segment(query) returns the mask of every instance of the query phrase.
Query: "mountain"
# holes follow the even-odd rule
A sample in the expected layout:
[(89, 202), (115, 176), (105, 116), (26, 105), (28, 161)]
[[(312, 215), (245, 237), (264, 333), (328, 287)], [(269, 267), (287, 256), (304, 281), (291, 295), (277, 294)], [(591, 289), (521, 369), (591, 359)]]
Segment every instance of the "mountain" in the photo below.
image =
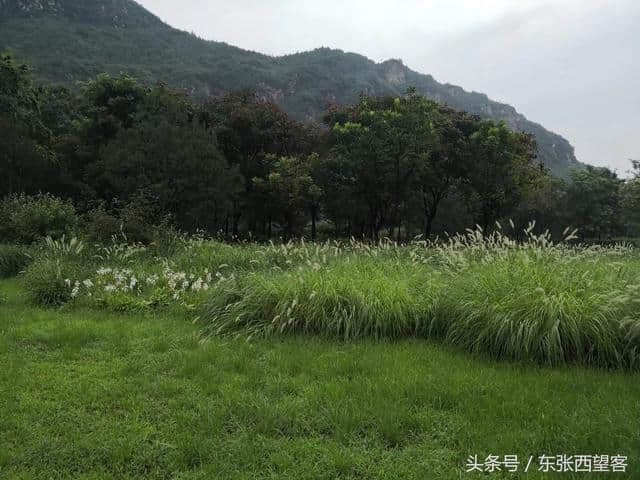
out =
[(37, 78), (46, 82), (71, 85), (104, 72), (113, 73), (126, 72), (147, 83), (161, 81), (201, 98), (243, 88), (253, 88), (260, 95), (276, 102), (287, 112), (300, 119), (319, 119), (328, 104), (353, 102), (362, 91), (372, 95), (394, 95), (404, 93), (408, 87), (415, 87), (417, 92), (450, 106), (496, 120), (504, 120), (513, 128), (534, 134), (538, 143), (540, 159), (557, 175), (566, 176), (569, 167), (582, 165), (576, 159), (573, 148), (566, 139), (525, 118), (509, 105), (492, 101), (484, 94), (466, 91), (457, 86), (437, 82), (432, 76), (415, 72), (395, 58), (378, 64), (361, 55), (325, 48), (279, 57), (273, 57), (240, 49), (224, 43), (203, 40), (192, 34), (172, 28), (133, 0), (0, 0), (0, 50), (12, 50), (17, 57), (33, 66)]

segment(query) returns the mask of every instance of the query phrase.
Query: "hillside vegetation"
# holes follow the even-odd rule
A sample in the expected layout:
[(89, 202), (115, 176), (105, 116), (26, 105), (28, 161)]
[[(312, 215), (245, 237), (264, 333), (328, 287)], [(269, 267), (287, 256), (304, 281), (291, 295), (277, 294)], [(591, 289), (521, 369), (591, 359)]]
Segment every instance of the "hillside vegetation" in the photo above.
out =
[(18, 56), (36, 67), (37, 78), (46, 82), (72, 85), (79, 80), (87, 80), (102, 72), (114, 74), (126, 72), (146, 83), (161, 81), (201, 98), (247, 87), (254, 89), (264, 98), (275, 101), (284, 110), (300, 119), (319, 119), (329, 103), (352, 104), (363, 91), (371, 96), (400, 95), (412, 86), (421, 94), (455, 108), (496, 120), (504, 120), (512, 128), (534, 134), (538, 145), (540, 159), (556, 174), (566, 177), (569, 167), (578, 165), (572, 146), (563, 138), (528, 120), (509, 105), (492, 101), (484, 94), (466, 91), (459, 87), (434, 81), (433, 77), (412, 71), (399, 60), (391, 60), (378, 64), (360, 55), (325, 48), (281, 57), (272, 57), (244, 50), (222, 43), (203, 40), (193, 35), (170, 27), (131, 0), (90, 0), (79, 2), (68, 0), (41, 1), (37, 0), (1, 0), (0, 5), (0, 51), (9, 49)]

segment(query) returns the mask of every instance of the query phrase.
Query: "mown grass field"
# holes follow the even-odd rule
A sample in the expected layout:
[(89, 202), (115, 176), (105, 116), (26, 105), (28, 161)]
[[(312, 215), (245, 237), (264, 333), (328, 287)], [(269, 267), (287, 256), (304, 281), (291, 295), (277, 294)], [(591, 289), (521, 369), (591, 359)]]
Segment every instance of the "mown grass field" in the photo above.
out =
[[(177, 313), (111, 313), (79, 308), (64, 311), (38, 308), (28, 305), (19, 280), (4, 280), (0, 286), (5, 302), (0, 309), (0, 479), (78, 478), (87, 479), (208, 479), (301, 478), (424, 479), (486, 478), (481, 474), (464, 473), (468, 455), (517, 454), (524, 457), (546, 454), (622, 454), (630, 457), (627, 474), (594, 474), (595, 478), (636, 478), (640, 473), (640, 432), (640, 373), (577, 367), (547, 367), (524, 363), (497, 362), (421, 340), (339, 342), (311, 337), (292, 336), (252, 340), (213, 337), (202, 343), (199, 326)], [(555, 474), (510, 474), (492, 473), (489, 478), (553, 478)], [(585, 474), (563, 474), (561, 478), (584, 478)]]

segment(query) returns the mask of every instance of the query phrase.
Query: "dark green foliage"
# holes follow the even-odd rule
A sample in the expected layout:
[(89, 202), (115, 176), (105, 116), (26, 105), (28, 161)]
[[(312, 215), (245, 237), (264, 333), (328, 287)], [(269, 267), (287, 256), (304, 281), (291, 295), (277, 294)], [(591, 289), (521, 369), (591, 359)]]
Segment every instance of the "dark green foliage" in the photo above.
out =
[(74, 206), (69, 202), (56, 198), (49, 194), (39, 194), (35, 196), (29, 196), (22, 194), (8, 197), (0, 202), (0, 240), (7, 242), (13, 242), (29, 244), (48, 236), (58, 238), (71, 233), (75, 230), (79, 222)]
[(101, 190), (100, 198), (117, 198), (130, 205), (122, 212), (125, 217), (130, 213), (130, 208), (139, 203), (139, 193), (143, 192), (146, 197), (152, 198), (160, 215), (173, 215), (180, 226), (187, 229), (205, 228), (213, 232), (220, 227), (231, 204), (232, 196), (240, 187), (240, 178), (216, 149), (216, 140), (214, 134), (197, 123), (172, 123), (162, 118), (142, 122), (134, 128), (123, 130), (116, 137), (101, 153), (101, 160), (91, 168), (90, 175)]
[(321, 187), (316, 183), (317, 169), (320, 168), (318, 155), (315, 154), (303, 159), (295, 157), (271, 157), (271, 171), (266, 178), (253, 178), (256, 197), (262, 200), (262, 208), (268, 221), (268, 233), (271, 237), (271, 222), (278, 219), (284, 226), (284, 238), (290, 238), (296, 226), (301, 223), (305, 225), (310, 218), (311, 224), (310, 236), (313, 241), (316, 236), (316, 224), (320, 211), (322, 198), (324, 193)]
[(596, 238), (600, 239), (618, 236), (623, 231), (620, 223), (621, 205), (621, 188), (624, 182), (613, 172), (607, 168), (601, 168), (589, 166), (584, 169), (570, 171), (571, 181), (567, 188), (567, 209), (566, 213), (568, 221), (576, 227), (588, 238)]
[(527, 192), (540, 187), (539, 178), (546, 175), (542, 167), (535, 164), (535, 144), (531, 136), (510, 130), (505, 123), (496, 124), (488, 121), (482, 121), (469, 138), (469, 151), (468, 156), (471, 160), (470, 168), (465, 173), (465, 182), (470, 191), (468, 191), (470, 209), (473, 213), (477, 224), (487, 231), (497, 220), (508, 217)]
[[(497, 124), (445, 108), (409, 91), (407, 96), (394, 98), (370, 98), (362, 95), (359, 103), (353, 106), (332, 109), (325, 119), (331, 128), (334, 159), (322, 168), (335, 171), (329, 175), (321, 174), (324, 190), (331, 194), (336, 190), (341, 193), (328, 202), (328, 214), (335, 224), (345, 223), (356, 226), (362, 234), (377, 238), (384, 227), (399, 240), (402, 226), (408, 239), (417, 220), (424, 225), (422, 232), (429, 235), (441, 202), (457, 188), (467, 198), (467, 210), (486, 231), (498, 219), (508, 217), (525, 193), (541, 186), (534, 180), (547, 174), (534, 163), (535, 147), (530, 136), (512, 131), (503, 123)], [(349, 210), (344, 207), (347, 202), (356, 208)]]
[(95, 243), (106, 243), (110, 241), (112, 237), (116, 236), (124, 230), (124, 226), (122, 221), (117, 216), (108, 212), (102, 205), (86, 213), (83, 218), (83, 232), (88, 241)]
[[(205, 41), (193, 35), (168, 27), (133, 1), (121, 0), (111, 2), (58, 0), (43, 8), (32, 8), (25, 11), (15, 6), (17, 0), (9, 0), (0, 12), (0, 50), (10, 49), (37, 67), (38, 78), (52, 83), (72, 85), (77, 81), (85, 81), (103, 72), (116, 75), (123, 71), (149, 84), (161, 81), (204, 98), (246, 88), (256, 89), (260, 96), (276, 101), (280, 107), (298, 119), (320, 118), (328, 102), (343, 104), (355, 102), (362, 91), (374, 96), (393, 96), (402, 94), (409, 87), (415, 87), (417, 92), (456, 108), (494, 120), (505, 120), (512, 128), (534, 134), (537, 142), (539, 157), (554, 173), (565, 176), (569, 167), (577, 165), (572, 147), (565, 139), (526, 119), (510, 106), (492, 101), (482, 94), (464, 91), (461, 87), (438, 83), (431, 76), (415, 73), (396, 59), (378, 64), (360, 55), (325, 48), (276, 58), (239, 49), (223, 43)], [(61, 54), (50, 56), (52, 50)]]
[(0, 58), (0, 130), (2, 134), (2, 142), (0, 142), (0, 197), (22, 192), (34, 193), (49, 186), (48, 177), (53, 171), (52, 154), (50, 150), (51, 132), (44, 123), (40, 109), (44, 90), (37, 89), (32, 82), (29, 68), (25, 65), (17, 63), (10, 54), (1, 53)]
[[(624, 184), (614, 173), (591, 169), (576, 170), (570, 183), (559, 182), (535, 161), (535, 144), (532, 136), (510, 130), (505, 123), (496, 123), (442, 106), (410, 90), (403, 95), (384, 97), (361, 96), (357, 104), (330, 108), (325, 117), (329, 132), (293, 120), (276, 105), (247, 90), (228, 94), (201, 105), (163, 85), (148, 88), (128, 75), (99, 75), (74, 93), (62, 88), (44, 88), (33, 85), (28, 69), (7, 55), (2, 57), (1, 100), (5, 108), (0, 121), (6, 123), (7, 141), (0, 146), (0, 173), (8, 179), (1, 193), (34, 193), (43, 191), (72, 200), (80, 212), (86, 213), (86, 234), (91, 241), (105, 241), (115, 234), (147, 244), (151, 242), (155, 225), (172, 226), (184, 231), (204, 230), (226, 238), (316, 237), (317, 223), (323, 223), (324, 236), (392, 237), (406, 242), (418, 234), (431, 235), (458, 232), (477, 223), (488, 233), (497, 221), (515, 220), (519, 227), (534, 219), (544, 223), (558, 236), (567, 224), (584, 225), (583, 236), (600, 240), (628, 235), (635, 229), (633, 180)], [(28, 212), (4, 208), (5, 224), (0, 229), (6, 240), (29, 242), (47, 235), (58, 237), (73, 230), (75, 220), (60, 228), (50, 209), (55, 199), (43, 195), (51, 205)]]
[(19, 273), (26, 267), (31, 260), (31, 256), (27, 253), (27, 249), (22, 246), (0, 244), (0, 278), (7, 278), (16, 276)]
[(640, 238), (640, 161), (632, 161), (635, 175), (624, 184), (621, 193), (621, 205), (623, 216), (626, 226), (631, 234)]

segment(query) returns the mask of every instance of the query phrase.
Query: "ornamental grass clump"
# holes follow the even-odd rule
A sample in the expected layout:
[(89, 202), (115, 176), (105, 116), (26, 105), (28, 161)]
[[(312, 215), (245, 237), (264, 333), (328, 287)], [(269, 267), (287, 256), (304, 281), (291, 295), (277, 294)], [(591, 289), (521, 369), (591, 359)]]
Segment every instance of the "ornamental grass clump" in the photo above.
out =
[(328, 266), (311, 264), (290, 272), (254, 274), (221, 284), (202, 311), (201, 320), (205, 322), (209, 333), (246, 335), (250, 338), (283, 333), (314, 334), (347, 340), (361, 338), (397, 338), (415, 335), (423, 329), (431, 314), (431, 304), (439, 286), (439, 274), (414, 265), (379, 261), (365, 258), (341, 262)]
[(44, 242), (34, 249), (33, 260), (25, 270), (21, 279), (29, 299), (38, 306), (47, 307), (60, 306), (71, 299), (74, 288), (69, 279), (74, 278), (83, 278), (91, 267), (85, 254), (84, 245), (81, 241), (74, 237), (68, 240), (63, 236), (57, 240), (47, 237)]
[(569, 254), (552, 248), (538, 249), (532, 247), (503, 252), (472, 263), (456, 274), (448, 277), (446, 288), (436, 301), (430, 334), (467, 351), (487, 353), (493, 357), (520, 360), (529, 360), (552, 365), (574, 362), (604, 366), (622, 366), (637, 363), (637, 338), (633, 321), (634, 310), (632, 297), (621, 292), (640, 283), (640, 270), (638, 262), (616, 262), (605, 257), (579, 253)]
[(41, 307), (54, 307), (59, 306), (71, 300), (74, 287), (67, 279), (83, 276), (79, 272), (83, 270), (82, 265), (77, 263), (58, 259), (43, 258), (36, 261), (29, 265), (21, 279), (29, 300), (34, 304)]

